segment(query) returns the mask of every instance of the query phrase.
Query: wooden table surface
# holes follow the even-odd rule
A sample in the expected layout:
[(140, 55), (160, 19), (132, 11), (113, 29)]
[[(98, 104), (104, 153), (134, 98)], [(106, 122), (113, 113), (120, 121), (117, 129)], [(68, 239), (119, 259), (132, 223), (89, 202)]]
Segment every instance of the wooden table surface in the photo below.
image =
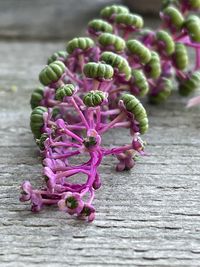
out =
[[(114, 169), (115, 159), (110, 158), (103, 162), (100, 172), (103, 183), (102, 188), (96, 192), (95, 206), (97, 210), (96, 220), (91, 224), (81, 222), (67, 216), (55, 207), (46, 208), (38, 214), (34, 214), (29, 211), (30, 205), (19, 203), (19, 185), (25, 179), (30, 179), (33, 184), (37, 186), (41, 185), (41, 167), (38, 157), (36, 146), (29, 128), (29, 118), (30, 112), (29, 101), (31, 92), (38, 83), (37, 77), (39, 72), (45, 63), (48, 55), (55, 51), (64, 47), (64, 42), (55, 43), (45, 42), (6, 42), (0, 41), (0, 173), (0, 266), (4, 267), (11, 266), (19, 267), (28, 266), (48, 266), (52, 267), (63, 266), (176, 266), (184, 267), (193, 266), (200, 266), (200, 164), (200, 124), (199, 107), (187, 111), (185, 107), (186, 100), (179, 97), (175, 93), (166, 104), (156, 107), (146, 105), (150, 120), (150, 130), (144, 137), (148, 143), (147, 150), (151, 155), (140, 160), (132, 171), (128, 172), (116, 173)], [(107, 145), (117, 143), (126, 144), (126, 133), (114, 131), (107, 135), (104, 141)], [(17, 87), (17, 91), (13, 90), (13, 85)]]

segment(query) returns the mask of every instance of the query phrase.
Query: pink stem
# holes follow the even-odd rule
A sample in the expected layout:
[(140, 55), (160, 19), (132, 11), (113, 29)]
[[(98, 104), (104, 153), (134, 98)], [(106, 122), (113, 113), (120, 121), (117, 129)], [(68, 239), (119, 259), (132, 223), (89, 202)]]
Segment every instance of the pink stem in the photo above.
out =
[(105, 150), (104, 149), (103, 153), (106, 157), (106, 155), (114, 154), (118, 154), (130, 149), (133, 149), (132, 144), (130, 145), (126, 145), (121, 147)]
[(98, 131), (100, 132), (98, 133), (103, 133), (107, 131), (109, 129), (113, 127), (113, 125), (121, 121), (126, 118), (126, 114), (123, 112), (121, 113), (113, 120), (104, 127)]
[(81, 118), (81, 119), (85, 125), (88, 130), (89, 127), (88, 123), (84, 115), (78, 106), (76, 102), (72, 96), (71, 101), (71, 102), (78, 113)]
[(61, 154), (55, 155), (54, 156), (53, 154), (52, 159), (57, 159), (66, 158), (76, 155), (80, 154), (80, 151), (75, 151), (71, 152), (63, 154), (59, 155)]
[(58, 179), (65, 177), (68, 177), (76, 174), (80, 172), (85, 174), (88, 175), (90, 174), (89, 171), (88, 171), (81, 169), (73, 169), (60, 173), (57, 174), (56, 177)]

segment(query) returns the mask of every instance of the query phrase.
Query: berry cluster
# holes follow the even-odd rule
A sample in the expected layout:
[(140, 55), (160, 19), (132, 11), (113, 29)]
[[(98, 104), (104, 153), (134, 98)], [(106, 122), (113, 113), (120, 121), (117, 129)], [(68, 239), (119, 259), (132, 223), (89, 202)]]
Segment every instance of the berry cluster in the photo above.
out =
[[(22, 184), (21, 201), (32, 201), (32, 211), (38, 211), (45, 205), (57, 204), (60, 209), (71, 215), (75, 214), (79, 217), (91, 221), (95, 218), (95, 209), (92, 204), (94, 193), (101, 185), (98, 169), (104, 156), (113, 155), (118, 159), (116, 171), (130, 170), (134, 166), (137, 155), (145, 155), (144, 149), (145, 145), (140, 136), (148, 131), (148, 120), (146, 112), (142, 104), (136, 97), (142, 97), (148, 94), (150, 102), (159, 103), (169, 96), (172, 86), (171, 79), (174, 72), (180, 83), (180, 92), (185, 95), (197, 87), (200, 80), (199, 64), (200, 19), (194, 15), (187, 15), (188, 12), (199, 9), (200, 1), (164, 1), (161, 16), (163, 24), (158, 31), (143, 29), (143, 20), (141, 16), (129, 12), (127, 7), (115, 5), (105, 7), (100, 14), (102, 19), (95, 19), (89, 22), (87, 32), (90, 37), (80, 37), (70, 40), (66, 46), (66, 51), (58, 51), (48, 58), (47, 64), (39, 75), (39, 80), (43, 86), (36, 88), (31, 97), (31, 106), (33, 110), (31, 114), (30, 124), (36, 143), (39, 148), (42, 159), (45, 186), (40, 189), (34, 189), (28, 180)], [(103, 145), (104, 134), (110, 130), (124, 127), (129, 130), (130, 136), (124, 145), (109, 147)], [(188, 59), (186, 46), (193, 47), (197, 54), (197, 60), (194, 71), (187, 70)]]

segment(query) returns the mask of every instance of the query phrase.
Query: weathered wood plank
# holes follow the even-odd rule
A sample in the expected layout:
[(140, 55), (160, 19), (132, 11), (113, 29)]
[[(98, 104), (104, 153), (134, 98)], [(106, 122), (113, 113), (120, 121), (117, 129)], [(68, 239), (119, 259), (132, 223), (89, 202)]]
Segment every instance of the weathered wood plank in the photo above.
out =
[[(116, 173), (114, 169), (115, 159), (110, 158), (103, 162), (101, 169), (103, 184), (102, 189), (96, 193), (95, 205), (97, 209), (97, 217), (94, 223), (90, 224), (77, 221), (60, 212), (55, 208), (47, 208), (38, 214), (32, 214), (29, 210), (29, 206), (18, 202), (19, 185), (23, 179), (31, 179), (35, 185), (40, 185), (42, 181), (40, 176), (41, 168), (35, 147), (29, 127), (29, 100), (31, 91), (38, 82), (37, 77), (39, 71), (45, 63), (46, 57), (54, 51), (63, 47), (63, 43), (17, 42), (0, 42), (0, 79), (1, 83), (0, 100), (0, 253), (0, 267), (19, 266), (85, 266), (177, 266), (181, 267), (200, 266), (200, 193), (199, 177), (200, 173), (199, 159), (200, 138), (199, 129), (200, 125), (199, 108), (187, 111), (185, 107), (186, 99), (180, 99), (175, 93), (165, 105), (158, 107), (147, 106), (150, 116), (150, 131), (145, 137), (149, 144), (147, 148), (151, 156), (141, 159), (131, 172)], [(105, 145), (110, 145), (111, 140), (120, 143), (126, 142), (127, 133), (114, 131), (105, 137)], [(18, 89), (16, 93), (9, 91), (13, 84), (17, 85)]]
[(35, 1), (27, 0), (8, 0), (4, 1), (0, 1), (0, 37), (13, 38), (40, 39), (62, 39), (74, 37), (77, 34), (84, 34), (86, 26), (89, 20), (95, 17), (98, 13), (100, 9), (106, 5), (114, 3), (118, 3), (121, 1), (107, 0), (80, 0), (76, 1), (70, 0), (33, 0)]

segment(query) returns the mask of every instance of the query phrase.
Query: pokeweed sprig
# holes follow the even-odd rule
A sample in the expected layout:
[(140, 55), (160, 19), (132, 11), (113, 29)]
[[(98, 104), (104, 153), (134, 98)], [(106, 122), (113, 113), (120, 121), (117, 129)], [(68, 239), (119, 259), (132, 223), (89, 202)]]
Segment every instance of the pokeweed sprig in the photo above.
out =
[[(145, 109), (138, 98), (147, 95), (151, 103), (156, 104), (166, 100), (172, 91), (172, 77), (174, 72), (180, 84), (180, 92), (184, 95), (196, 88), (200, 80), (199, 70), (199, 39), (198, 18), (188, 12), (198, 10), (198, 5), (192, 1), (164, 1), (161, 13), (163, 24), (158, 30), (154, 31), (143, 28), (143, 20), (141, 16), (130, 13), (129, 9), (123, 6), (115, 5), (105, 7), (100, 13), (101, 18), (89, 21), (87, 32), (89, 36), (83, 37), (76, 37), (66, 43), (66, 51), (58, 51), (48, 58), (47, 64), (39, 74), (39, 79), (43, 87), (37, 87), (31, 97), (31, 106), (33, 110), (30, 119), (30, 126), (42, 157), (43, 173), (45, 185), (40, 189), (34, 189), (29, 181), (25, 181), (22, 185), (21, 201), (30, 201), (32, 205), (32, 211), (39, 211), (44, 205), (58, 205), (59, 209), (71, 215), (76, 215), (80, 218), (93, 221), (95, 217), (95, 209), (92, 204), (94, 197), (94, 192), (101, 187), (101, 181), (99, 173), (99, 167), (104, 157), (112, 155), (118, 160), (116, 171), (130, 170), (134, 165), (139, 155), (145, 155), (145, 143), (140, 136), (148, 131), (148, 117)], [(118, 146), (106, 146), (104, 135), (112, 129), (124, 128), (128, 130), (129, 134), (124, 145), (120, 141)], [(186, 47), (193, 47), (197, 54), (197, 61), (194, 70), (188, 70), (188, 57)]]

